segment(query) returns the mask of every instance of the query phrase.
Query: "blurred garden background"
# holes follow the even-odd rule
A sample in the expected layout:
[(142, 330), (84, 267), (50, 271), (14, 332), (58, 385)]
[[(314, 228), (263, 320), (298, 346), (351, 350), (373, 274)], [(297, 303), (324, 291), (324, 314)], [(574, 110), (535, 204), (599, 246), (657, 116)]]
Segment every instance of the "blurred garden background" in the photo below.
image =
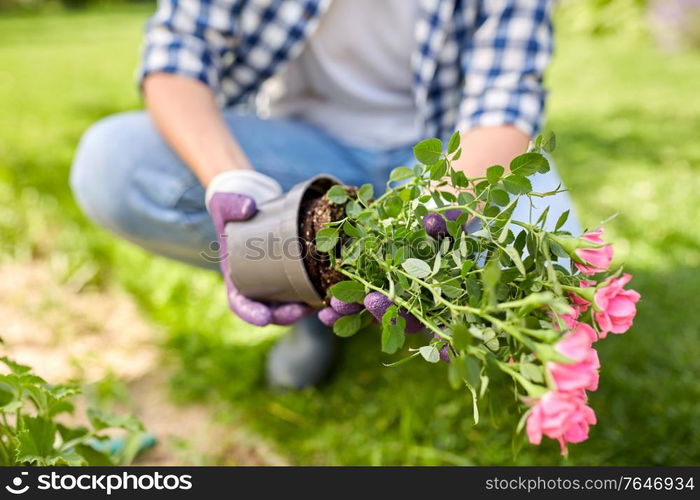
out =
[(556, 132), (559, 145), (554, 157), (573, 196), (580, 218), (590, 228), (616, 212), (620, 214), (605, 227), (643, 299), (633, 330), (600, 344), (601, 388), (590, 397), (599, 419), (587, 442), (570, 447), (570, 457), (561, 459), (554, 441), (534, 448), (512, 434), (513, 420), (485, 407), (481, 424), (473, 426), (469, 394), (448, 389), (445, 367), (416, 362), (386, 369), (377, 338), (367, 334), (347, 340), (333, 380), (317, 389), (281, 394), (266, 390), (262, 374), (264, 354), (283, 329), (256, 330), (240, 323), (228, 312), (219, 276), (149, 255), (89, 223), (78, 210), (68, 187), (69, 166), (81, 133), (100, 117), (142, 106), (133, 81), (143, 23), (154, 7), (154, 2), (0, 0), (0, 338), (0, 351), (30, 365), (51, 381), (75, 377), (88, 382), (103, 381), (94, 386), (135, 411), (161, 443), (141, 459), (143, 463), (368, 465), (420, 464), (489, 465), (700, 465), (700, 2), (692, 0), (572, 0), (560, 2), (557, 15), (557, 51), (548, 79), (550, 92), (548, 128)]

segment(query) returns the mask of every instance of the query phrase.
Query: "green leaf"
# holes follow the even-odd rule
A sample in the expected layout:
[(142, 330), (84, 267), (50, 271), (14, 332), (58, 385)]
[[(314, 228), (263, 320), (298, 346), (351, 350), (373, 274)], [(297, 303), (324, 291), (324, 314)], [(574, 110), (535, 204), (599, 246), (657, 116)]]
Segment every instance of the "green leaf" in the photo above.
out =
[[(25, 382), (23, 389), (24, 392), (37, 408), (37, 412), (41, 415), (47, 415), (50, 411), (50, 403), (54, 400), (50, 394), (46, 389), (44, 383), (34, 382)], [(35, 385), (27, 385), (30, 383), (37, 384)], [(26, 376), (22, 377), (26, 379)]]
[(362, 303), (366, 294), (364, 286), (359, 283), (349, 280), (344, 280), (332, 286), (329, 291), (332, 296), (342, 301), (347, 302)]
[(398, 193), (399, 197), (405, 202), (413, 200), (420, 196), (420, 190), (418, 186), (413, 185), (409, 187), (405, 187), (399, 190)]
[(348, 198), (345, 189), (339, 185), (335, 185), (330, 188), (326, 194), (330, 201), (336, 204), (342, 204), (346, 202)]
[(445, 205), (438, 191), (433, 191), (431, 194), (433, 200), (438, 208), (444, 207)]
[(484, 267), (482, 271), (482, 280), (487, 287), (491, 288), (495, 286), (498, 282), (500, 277), (501, 271), (499, 260), (496, 255), (496, 258), (492, 258)]
[(449, 364), (448, 375), (448, 379), (451, 386), (455, 390), (460, 388), (463, 386), (463, 382), (466, 378), (467, 374), (467, 369), (466, 365), (465, 356), (457, 356), (451, 359), (451, 363)]
[(410, 275), (420, 279), (427, 277), (431, 274), (431, 267), (425, 262), (419, 259), (413, 258), (407, 259), (401, 264), (404, 270)]
[(16, 398), (15, 393), (7, 387), (0, 385), (0, 412), (5, 413), (13, 413), (23, 406), (21, 399)]
[(523, 377), (536, 383), (540, 383), (544, 382), (544, 378), (540, 367), (532, 363), (522, 363), (520, 367), (520, 371)]
[(366, 206), (370, 201), (374, 195), (374, 187), (370, 184), (363, 184), (358, 191), (358, 197)]
[(455, 195), (452, 193), (448, 191), (440, 191), (440, 194), (443, 199), (449, 203), (455, 203), (457, 199)]
[(474, 195), (468, 192), (460, 192), (458, 196), (458, 201), (460, 205), (466, 205), (473, 206), (475, 203), (475, 199)]
[(442, 291), (448, 298), (455, 299), (459, 297), (463, 294), (463, 290), (461, 288), (446, 284), (441, 286), (442, 290)]
[(404, 260), (405, 259), (406, 247), (400, 247), (394, 252), (393, 257), (393, 262), (396, 266), (397, 265), (401, 264)]
[(51, 420), (40, 417), (33, 417), (24, 415), (20, 417), (22, 430), (16, 436), (18, 440), (17, 457), (18, 461), (25, 462), (33, 462), (25, 457), (48, 457), (54, 453), (54, 444), (57, 430), (56, 425)]
[(11, 373), (19, 375), (27, 373), (32, 369), (30, 367), (16, 362), (10, 359), (6, 356), (0, 356), (0, 362), (4, 363), (9, 369), (10, 369)]
[(81, 393), (81, 389), (75, 385), (67, 384), (58, 384), (47, 387), (48, 392), (57, 400), (65, 399)]
[(440, 252), (437, 252), (435, 258), (432, 269), (431, 270), (431, 274), (437, 274), (440, 269), (442, 262), (442, 257)]
[(357, 333), (362, 327), (362, 322), (361, 313), (345, 316), (338, 319), (333, 326), (333, 330), (335, 334), (341, 337), (350, 337)]
[(569, 216), (570, 210), (565, 210), (560, 216), (557, 221), (555, 225), (554, 231), (558, 231), (566, 222), (567, 221)]
[(334, 249), (338, 241), (339, 237), (339, 233), (338, 228), (324, 228), (316, 233), (316, 247), (319, 252), (324, 252), (328, 253)]
[(5, 413), (12, 414), (23, 407), (23, 404), (21, 400), (14, 400), (0, 406), (0, 412)]
[(461, 135), (459, 131), (455, 131), (449, 140), (447, 150), (448, 154), (452, 154), (453, 153), (458, 149), (460, 145)]
[(393, 354), (404, 345), (405, 339), (405, 319), (398, 315), (398, 309), (395, 305), (388, 308), (382, 318), (382, 351), (389, 354)]
[(452, 344), (456, 351), (463, 351), (467, 349), (471, 344), (471, 337), (466, 326), (460, 323), (453, 326), (452, 329)]
[(354, 200), (349, 200), (345, 206), (345, 210), (347, 215), (351, 217), (357, 217), (363, 210), (362, 206)]
[(550, 242), (549, 244), (549, 248), (552, 253), (556, 256), (562, 258), (568, 258), (570, 257), (568, 253), (558, 244), (554, 242)]
[(424, 205), (420, 204), (419, 204), (415, 207), (414, 212), (414, 214), (419, 217), (424, 217), (428, 214), (428, 210), (427, 209)]
[(536, 226), (542, 223), (543, 227), (546, 224), (547, 218), (549, 212), (550, 206), (547, 206), (543, 211), (538, 218), (536, 222)]
[(419, 162), (425, 165), (431, 165), (437, 162), (442, 155), (443, 146), (441, 140), (434, 138), (428, 139), (419, 142), (413, 149), (414, 155)]
[(499, 215), (500, 213), (500, 209), (495, 205), (488, 204), (484, 207), (483, 211), (483, 215), (490, 217), (495, 217)]
[(509, 246), (504, 247), (506, 253), (510, 258), (520, 273), (524, 276), (527, 274), (524, 266), (520, 256), (518, 252), (513, 246)]
[(88, 418), (93, 427), (97, 431), (109, 428), (119, 428), (135, 432), (140, 432), (144, 430), (143, 425), (134, 415), (128, 414), (123, 414), (117, 415), (95, 408), (88, 408), (87, 413)]
[(519, 194), (526, 194), (532, 191), (532, 186), (531, 182), (527, 178), (517, 174), (512, 174), (505, 177), (503, 181), (504, 186), (508, 192), (518, 195)]
[(402, 181), (411, 178), (415, 176), (415, 174), (411, 168), (401, 166), (401, 167), (394, 168), (391, 172), (389, 180), (392, 181)]
[(500, 344), (495, 332), (492, 328), (488, 328), (484, 330), (483, 339), (484, 344), (492, 351), (497, 351)]
[(39, 418), (32, 421), (30, 417), (23, 417), (27, 426), (15, 436), (16, 452), (15, 460), (21, 464), (33, 464), (39, 466), (55, 466), (59, 465), (76, 466), (86, 465), (86, 461), (74, 450), (56, 451), (53, 447), (56, 429), (55, 424), (51, 421)]
[(499, 188), (494, 188), (489, 191), (489, 200), (496, 205), (503, 206), (507, 205), (509, 201), (509, 197), (507, 193), (503, 190)]
[(440, 355), (438, 349), (433, 345), (429, 345), (425, 346), (419, 347), (419, 351), (422, 357), (428, 362), (432, 363), (436, 363), (440, 361)]
[(349, 220), (346, 220), (343, 224), (342, 228), (344, 233), (349, 236), (352, 237), (360, 237), (361, 233), (359, 229), (352, 224)]
[(346, 245), (343, 245), (341, 249), (341, 257), (345, 265), (351, 265), (355, 264), (357, 260), (360, 256), (362, 252), (361, 244), (359, 240)]
[(401, 212), (403, 205), (403, 201), (397, 196), (389, 196), (384, 203), (384, 207), (386, 214), (390, 217), (394, 217), (398, 216)]
[(539, 153), (533, 152), (530, 152), (520, 155), (513, 159), (510, 165), (510, 169), (513, 174), (517, 174), (521, 176), (529, 176), (537, 172), (543, 173), (549, 170), (549, 165), (547, 159)]
[(469, 181), (464, 172), (457, 170), (453, 170), (450, 175), (453, 186), (458, 187), (466, 187), (469, 185)]
[(474, 390), (478, 389), (481, 382), (481, 375), (480, 377), (481, 366), (479, 362), (475, 357), (471, 356), (466, 356), (466, 366), (467, 370), (466, 377), (467, 382)]
[(88, 465), (87, 461), (77, 450), (69, 449), (55, 454), (46, 460), (46, 466), (68, 466), (75, 467)]
[(440, 180), (446, 175), (447, 171), (447, 163), (443, 158), (433, 165), (430, 169), (430, 179), (436, 181)]
[(89, 435), (89, 429), (83, 426), (75, 427), (69, 427), (58, 422), (57, 429), (63, 442), (65, 442), (80, 438)]
[(518, 234), (513, 244), (513, 247), (521, 254), (525, 246), (526, 241), (527, 233), (525, 230), (521, 230)]
[(501, 165), (495, 165), (488, 168), (486, 174), (487, 179), (490, 184), (493, 185), (497, 184), (503, 174), (505, 170)]
[(88, 445), (80, 444), (75, 447), (75, 452), (84, 459), (88, 466), (111, 466), (116, 465), (107, 454), (97, 450)]
[(541, 148), (545, 150), (546, 152), (550, 153), (554, 151), (556, 147), (556, 137), (554, 133), (550, 131), (544, 133), (542, 137), (541, 144)]

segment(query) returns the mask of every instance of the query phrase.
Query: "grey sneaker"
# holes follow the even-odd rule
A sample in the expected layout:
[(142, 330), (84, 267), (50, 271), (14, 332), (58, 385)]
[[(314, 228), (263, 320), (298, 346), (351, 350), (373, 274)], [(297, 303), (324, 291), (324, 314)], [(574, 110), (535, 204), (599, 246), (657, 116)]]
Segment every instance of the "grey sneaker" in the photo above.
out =
[(331, 329), (322, 324), (314, 315), (301, 320), (294, 325), (289, 333), (274, 346), (269, 353), (266, 364), (266, 372), (268, 384), (274, 388), (295, 389), (316, 385), (325, 379), (331, 370), (336, 356), (337, 340)]

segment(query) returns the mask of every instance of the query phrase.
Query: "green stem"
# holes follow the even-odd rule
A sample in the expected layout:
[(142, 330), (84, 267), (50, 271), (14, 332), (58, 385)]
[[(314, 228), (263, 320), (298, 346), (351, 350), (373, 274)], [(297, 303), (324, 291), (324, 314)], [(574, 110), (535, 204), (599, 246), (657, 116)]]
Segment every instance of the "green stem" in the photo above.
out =
[(550, 333), (546, 333), (552, 330), (535, 330), (527, 328), (521, 328), (522, 332), (535, 338), (547, 342), (551, 342), (552, 338)]
[(2, 465), (9, 466), (13, 464), (13, 460), (11, 463), (9, 451), (7, 449), (4, 443), (4, 440), (2, 436), (0, 436), (0, 452), (2, 452)]
[(518, 299), (520, 300), (516, 300), (507, 302), (503, 302), (499, 304), (495, 305), (497, 309), (509, 309), (516, 308), (529, 305), (529, 303), (527, 299)]
[(537, 227), (520, 221), (512, 220), (511, 223), (512, 224), (522, 227), (531, 231), (532, 232), (540, 232), (541, 230)]
[(6, 419), (3, 413), (3, 419), (5, 426), (0, 429), (1, 433), (0, 438), (0, 446), (5, 457), (5, 464), (10, 465), (15, 464), (11, 454), (7, 448), (4, 440), (4, 436), (7, 436), (8, 444), (11, 442), (13, 437)]
[(5, 413), (1, 413), (0, 415), (2, 415), (2, 419), (4, 426), (5, 429), (8, 429), (8, 433), (10, 431), (12, 427), (10, 426), (8, 420), (7, 422), (7, 417)]

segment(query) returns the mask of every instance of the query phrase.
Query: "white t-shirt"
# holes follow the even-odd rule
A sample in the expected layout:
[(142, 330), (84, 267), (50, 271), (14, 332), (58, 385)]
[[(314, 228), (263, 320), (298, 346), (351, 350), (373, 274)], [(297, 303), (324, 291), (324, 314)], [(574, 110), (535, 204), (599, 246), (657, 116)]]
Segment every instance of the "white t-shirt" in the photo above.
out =
[(290, 62), (280, 75), (282, 86), (281, 96), (270, 96), (270, 115), (280, 117), (298, 117), (321, 128), (345, 143), (375, 149), (386, 149), (408, 145), (419, 139), (419, 127), (412, 89), (411, 57), (415, 44), (415, 25), (418, 9), (418, 0), (333, 0), (317, 29), (307, 42), (300, 56)]

